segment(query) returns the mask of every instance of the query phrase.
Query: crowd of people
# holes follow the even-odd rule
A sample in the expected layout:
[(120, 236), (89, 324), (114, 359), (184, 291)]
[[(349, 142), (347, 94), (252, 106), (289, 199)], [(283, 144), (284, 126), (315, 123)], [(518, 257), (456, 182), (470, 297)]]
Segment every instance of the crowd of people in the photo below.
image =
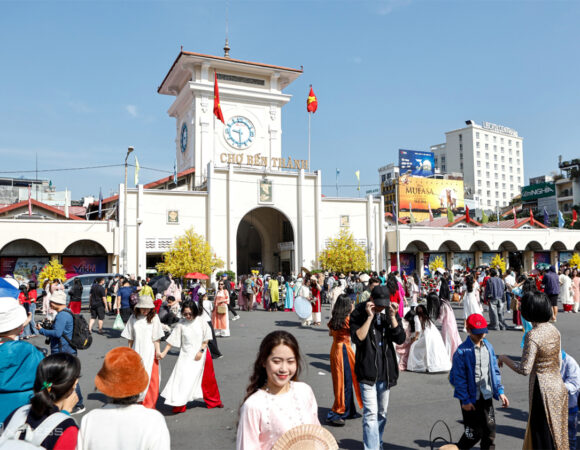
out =
[[(170, 448), (170, 437), (164, 417), (155, 409), (160, 396), (176, 415), (186, 412), (188, 403), (202, 398), (208, 408), (223, 408), (212, 360), (222, 357), (217, 340), (231, 336), (230, 321), (240, 319), (239, 311), (293, 311), (298, 300), (310, 302), (311, 314), (300, 323), (302, 327), (322, 326), (322, 305), (329, 304), (330, 363), (334, 402), (325, 418), (328, 425), (342, 427), (349, 420), (361, 417), (356, 408), (362, 409), (362, 440), (365, 449), (382, 449), (391, 389), (396, 386), (401, 372), (447, 373), (460, 407), (464, 430), (456, 448), (494, 448), (496, 425), (493, 398), (509, 407), (500, 369), (504, 366), (530, 378), (529, 418), (523, 448), (540, 449), (575, 449), (580, 369), (573, 357), (562, 349), (560, 333), (555, 326), (560, 301), (566, 313), (578, 312), (580, 277), (577, 271), (562, 267), (559, 273), (553, 268), (524, 275), (489, 267), (476, 270), (437, 271), (424, 278), (415, 273), (303, 273), (298, 276), (247, 274), (234, 281), (226, 273), (218, 275), (214, 283), (168, 278), (160, 284), (128, 277), (97, 278), (90, 289), (88, 325), (81, 316), (82, 285), (75, 282), (66, 294), (60, 280), (46, 281), (39, 296), (34, 282), (21, 287), (17, 299), (0, 298), (0, 421), (4, 427), (0, 441), (24, 440), (47, 449), (81, 449), (112, 448), (159, 449)], [(286, 330), (277, 330), (262, 338), (239, 413), (236, 447), (243, 450), (270, 449), (288, 431), (304, 425), (320, 426), (316, 396), (309, 385), (299, 380), (303, 363), (298, 340)], [(92, 332), (102, 334), (105, 314), (116, 315), (115, 325), (128, 345), (108, 351), (93, 383), (109, 399), (105, 407), (85, 413), (79, 426), (72, 416), (86, 410), (78, 381), (82, 368), (77, 353), (90, 343)], [(488, 337), (491, 330), (523, 330), (521, 361), (497, 355)], [(171, 349), (180, 351), (166, 384), (161, 378), (161, 366)], [(51, 354), (42, 351), (27, 340), (45, 335)], [(43, 321), (34, 322), (36, 302), (42, 302)], [(453, 305), (463, 308), (463, 317), (458, 328)], [(511, 326), (504, 314), (512, 310)]]

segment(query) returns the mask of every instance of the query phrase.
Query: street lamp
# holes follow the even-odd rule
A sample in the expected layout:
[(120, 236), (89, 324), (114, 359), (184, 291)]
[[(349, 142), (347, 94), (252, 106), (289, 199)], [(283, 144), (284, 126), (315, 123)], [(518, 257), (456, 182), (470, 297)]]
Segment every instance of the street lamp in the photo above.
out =
[(123, 235), (123, 270), (124, 274), (127, 274), (127, 220), (127, 182), (128, 160), (129, 155), (134, 151), (134, 146), (129, 146), (126, 155), (124, 164), (125, 168), (124, 185), (124, 212)]

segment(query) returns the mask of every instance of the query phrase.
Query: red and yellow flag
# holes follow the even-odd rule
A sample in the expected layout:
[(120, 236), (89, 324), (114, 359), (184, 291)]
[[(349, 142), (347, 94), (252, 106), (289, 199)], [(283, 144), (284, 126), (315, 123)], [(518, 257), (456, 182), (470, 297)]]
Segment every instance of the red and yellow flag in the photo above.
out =
[(223, 115), (221, 108), (219, 96), (219, 92), (217, 76), (217, 72), (215, 72), (214, 94), (214, 106), (213, 111), (218, 120), (225, 124), (224, 118)]
[(307, 111), (313, 113), (315, 113), (317, 109), (318, 105), (317, 99), (313, 91), (312, 86), (310, 86), (310, 91), (307, 100)]

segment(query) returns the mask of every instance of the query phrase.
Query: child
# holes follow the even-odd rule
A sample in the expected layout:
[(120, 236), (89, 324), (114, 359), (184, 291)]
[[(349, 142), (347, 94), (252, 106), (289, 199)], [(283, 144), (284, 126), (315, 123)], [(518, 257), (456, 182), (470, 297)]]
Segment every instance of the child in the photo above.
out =
[(577, 362), (568, 354), (566, 354), (562, 349), (562, 357), (561, 372), (562, 378), (567, 389), (569, 398), (568, 405), (569, 416), (568, 421), (568, 426), (569, 444), (570, 450), (576, 450), (576, 440), (578, 416), (578, 401), (580, 390), (580, 368)]
[(149, 378), (149, 382), (147, 390), (141, 394), (141, 399), (144, 407), (154, 409), (159, 395), (160, 375), (160, 370), (158, 360), (161, 356), (160, 347), (160, 339), (164, 337), (164, 333), (158, 316), (155, 312), (153, 300), (150, 296), (141, 296), (135, 306), (133, 315), (131, 315), (121, 335), (129, 341), (129, 346), (141, 356), (146, 371)]
[[(466, 320), (466, 328), (469, 336), (458, 348), (453, 357), (453, 363), (449, 378), (450, 383), (455, 387), (454, 397), (460, 399), (464, 426), (464, 433), (457, 445), (459, 449), (470, 449), (481, 440), (481, 449), (495, 448), (494, 441), (496, 432), (495, 417), (492, 399), (501, 400), (503, 408), (507, 408), (509, 404), (508, 398), (505, 396), (496, 356), (493, 347), (485, 338), (488, 331), (486, 319), (481, 314), (471, 314)], [(481, 374), (488, 374), (484, 379)]]
[(334, 393), (335, 400), (331, 410), (328, 414), (326, 420), (328, 424), (336, 426), (345, 426), (344, 419), (358, 418), (353, 393), (353, 387), (359, 407), (363, 408), (361, 393), (354, 370), (355, 360), (355, 354), (351, 346), (349, 319), (355, 305), (347, 295), (340, 295), (335, 303), (330, 320), (328, 324), (333, 341), (330, 353), (330, 362)]
[(307, 424), (320, 425), (317, 415), (317, 403), (312, 390), (307, 384), (298, 381), (302, 366), (298, 342), (293, 335), (285, 331), (275, 331), (268, 334), (261, 342), (257, 358), (253, 366), (253, 371), (243, 404), (240, 410), (240, 416), (237, 434), (237, 450), (260, 450), (271, 449), (277, 439), (287, 431), (299, 425)]

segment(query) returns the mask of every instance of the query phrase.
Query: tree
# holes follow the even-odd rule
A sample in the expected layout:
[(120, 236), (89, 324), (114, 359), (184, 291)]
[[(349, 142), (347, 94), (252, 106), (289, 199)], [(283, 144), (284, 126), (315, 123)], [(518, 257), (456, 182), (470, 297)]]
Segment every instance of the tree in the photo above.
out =
[(50, 262), (44, 266), (39, 274), (38, 279), (41, 286), (45, 280), (49, 280), (51, 282), (57, 279), (64, 281), (66, 278), (66, 272), (63, 266), (59, 262), (56, 257), (52, 258)]
[(351, 232), (343, 228), (337, 237), (330, 240), (325, 249), (319, 254), (319, 261), (322, 267), (326, 270), (341, 273), (347, 273), (350, 271), (363, 271), (368, 270), (370, 266), (366, 254), (364, 247), (356, 243)]
[(433, 274), (435, 273), (438, 268), (445, 269), (445, 263), (441, 257), (437, 256), (434, 260), (429, 263), (429, 271)]
[(506, 269), (506, 264), (505, 259), (501, 258), (500, 254), (496, 254), (492, 260), (489, 267), (493, 268), (500, 269), (502, 273), (505, 273)]
[(571, 258), (569, 262), (569, 266), (572, 268), (580, 268), (580, 256), (578, 253), (574, 253)]
[(192, 227), (176, 239), (169, 250), (163, 254), (163, 261), (156, 266), (159, 272), (170, 273), (178, 279), (191, 272), (198, 272), (210, 276), (213, 271), (219, 268), (223, 267), (224, 263), (221, 259), (217, 258), (210, 246), (203, 236), (195, 233)]

